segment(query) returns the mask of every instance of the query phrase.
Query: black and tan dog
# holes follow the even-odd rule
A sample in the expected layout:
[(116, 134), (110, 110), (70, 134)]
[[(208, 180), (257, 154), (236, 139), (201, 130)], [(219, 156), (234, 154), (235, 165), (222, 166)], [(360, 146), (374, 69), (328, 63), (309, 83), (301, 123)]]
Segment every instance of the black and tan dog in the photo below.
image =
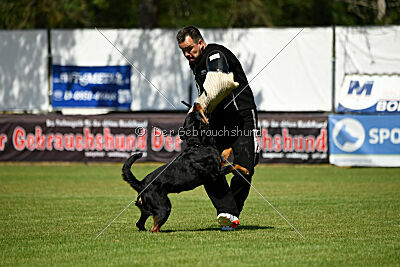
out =
[(234, 165), (224, 166), (225, 162), (232, 150), (230, 149), (225, 150), (221, 155), (215, 146), (215, 140), (212, 136), (205, 134), (204, 130), (208, 130), (209, 124), (199, 104), (195, 104), (192, 111), (187, 116), (184, 123), (184, 133), (181, 138), (186, 141), (187, 145), (185, 149), (175, 160), (160, 167), (148, 175), (141, 181), (137, 180), (130, 170), (133, 163), (143, 155), (139, 153), (134, 154), (126, 160), (122, 170), (123, 174), (123, 179), (127, 182), (140, 194), (137, 199), (136, 204), (142, 213), (136, 225), (141, 230), (145, 230), (145, 223), (149, 216), (153, 216), (154, 223), (150, 232), (159, 232), (161, 227), (167, 220), (170, 214), (171, 208), (171, 203), (167, 195), (170, 193), (178, 193), (191, 190), (207, 182), (222, 177), (219, 175), (229, 173), (235, 170), (248, 174), (248, 170), (238, 165)]

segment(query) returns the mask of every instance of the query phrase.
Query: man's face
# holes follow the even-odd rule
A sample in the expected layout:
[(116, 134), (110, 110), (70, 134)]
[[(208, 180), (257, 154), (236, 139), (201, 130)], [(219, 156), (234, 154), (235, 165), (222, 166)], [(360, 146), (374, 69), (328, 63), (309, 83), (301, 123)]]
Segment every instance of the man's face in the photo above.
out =
[(182, 42), (178, 44), (184, 55), (190, 62), (194, 62), (202, 53), (202, 52), (205, 47), (205, 43), (201, 38), (198, 42), (194, 42), (194, 41), (190, 36), (186, 36), (185, 40)]

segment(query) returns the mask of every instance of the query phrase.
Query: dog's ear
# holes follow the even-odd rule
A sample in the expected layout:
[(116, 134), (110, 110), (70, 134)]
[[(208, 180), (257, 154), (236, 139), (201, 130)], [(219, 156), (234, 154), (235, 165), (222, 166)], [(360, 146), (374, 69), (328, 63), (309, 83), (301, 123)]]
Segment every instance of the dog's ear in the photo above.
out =
[(183, 132), (179, 134), (180, 139), (182, 140), (186, 140), (186, 136), (185, 132)]
[(193, 111), (187, 114), (183, 125), (182, 130), (179, 130), (179, 135), (182, 141), (183, 140), (187, 140), (188, 136), (186, 135), (188, 130), (190, 130), (194, 128), (198, 128), (196, 126), (196, 124), (199, 124), (201, 120), (201, 116), (200, 115), (197, 111), (193, 110)]

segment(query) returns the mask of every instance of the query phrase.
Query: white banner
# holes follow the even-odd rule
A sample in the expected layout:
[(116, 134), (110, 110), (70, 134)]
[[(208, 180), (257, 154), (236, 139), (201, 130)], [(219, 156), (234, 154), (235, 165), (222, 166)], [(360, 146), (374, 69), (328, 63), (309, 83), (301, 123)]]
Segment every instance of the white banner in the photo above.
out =
[[(331, 107), (331, 68), (332, 32), (330, 28), (312, 28), (304, 29), (296, 38), (292, 40), (302, 29), (292, 28), (286, 29), (255, 29), (201, 30), (206, 43), (219, 43), (230, 49), (239, 59), (247, 76), (254, 94), (256, 103), (259, 110), (268, 111), (329, 111)], [(131, 80), (132, 100), (131, 110), (184, 110), (185, 108), (179, 101), (189, 99), (188, 87), (193, 83), (194, 79), (187, 61), (178, 47), (175, 38), (177, 30), (135, 30), (70, 30), (52, 30), (52, 42), (53, 64), (79, 66), (101, 66), (133, 64)], [(195, 86), (192, 86), (192, 99), (196, 98), (197, 91)]]
[[(332, 32), (331, 28), (305, 28), (302, 32), (300, 28), (282, 28), (276, 29), (260, 28), (258, 29), (205, 30), (203, 36), (208, 43), (216, 42), (228, 47), (239, 59), (250, 83), (258, 109), (264, 111), (331, 111), (331, 78)], [(300, 32), (299, 36), (295, 37)]]
[(15, 30), (11, 31), (0, 31), (0, 111), (5, 111), (9, 110), (16, 111), (47, 111), (49, 107), (48, 95), (49, 91), (48, 80), (47, 57), (47, 34), (45, 30)]
[[(336, 32), (336, 100), (335, 104), (338, 108), (339, 101), (343, 101), (343, 93), (346, 89), (349, 90), (352, 75), (364, 75), (373, 76), (374, 80), (378, 79), (376, 83), (374, 81), (374, 88), (377, 84), (380, 88), (391, 86), (395, 78), (388, 77), (390, 76), (400, 76), (400, 26), (385, 26), (383, 27), (337, 27)], [(398, 91), (394, 90), (392, 96), (384, 100), (389, 100), (396, 97)], [(354, 81), (360, 78), (359, 83), (364, 79), (358, 76)], [(377, 78), (377, 76), (387, 77), (388, 78)], [(377, 93), (377, 90), (373, 89), (373, 93)], [(389, 89), (380, 89), (385, 90), (389, 91)], [(359, 86), (364, 86), (364, 83)]]
[(400, 76), (391, 76), (383, 75), (385, 76), (367, 75), (347, 75), (339, 91), (339, 101), (337, 109), (338, 112), (351, 112), (374, 113), (400, 113)]

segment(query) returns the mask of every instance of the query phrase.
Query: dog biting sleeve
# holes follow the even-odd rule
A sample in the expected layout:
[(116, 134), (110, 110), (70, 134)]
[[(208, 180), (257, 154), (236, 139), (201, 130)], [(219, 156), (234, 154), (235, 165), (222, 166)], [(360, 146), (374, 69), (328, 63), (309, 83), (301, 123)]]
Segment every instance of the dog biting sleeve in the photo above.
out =
[(205, 82), (204, 82), (203, 86), (205, 90), (198, 98), (195, 102), (199, 103), (206, 112), (211, 113), (222, 100), (232, 92), (232, 90), (238, 87), (239, 83), (235, 82), (234, 79), (233, 73), (226, 73), (213, 71), (209, 71), (206, 76)]

